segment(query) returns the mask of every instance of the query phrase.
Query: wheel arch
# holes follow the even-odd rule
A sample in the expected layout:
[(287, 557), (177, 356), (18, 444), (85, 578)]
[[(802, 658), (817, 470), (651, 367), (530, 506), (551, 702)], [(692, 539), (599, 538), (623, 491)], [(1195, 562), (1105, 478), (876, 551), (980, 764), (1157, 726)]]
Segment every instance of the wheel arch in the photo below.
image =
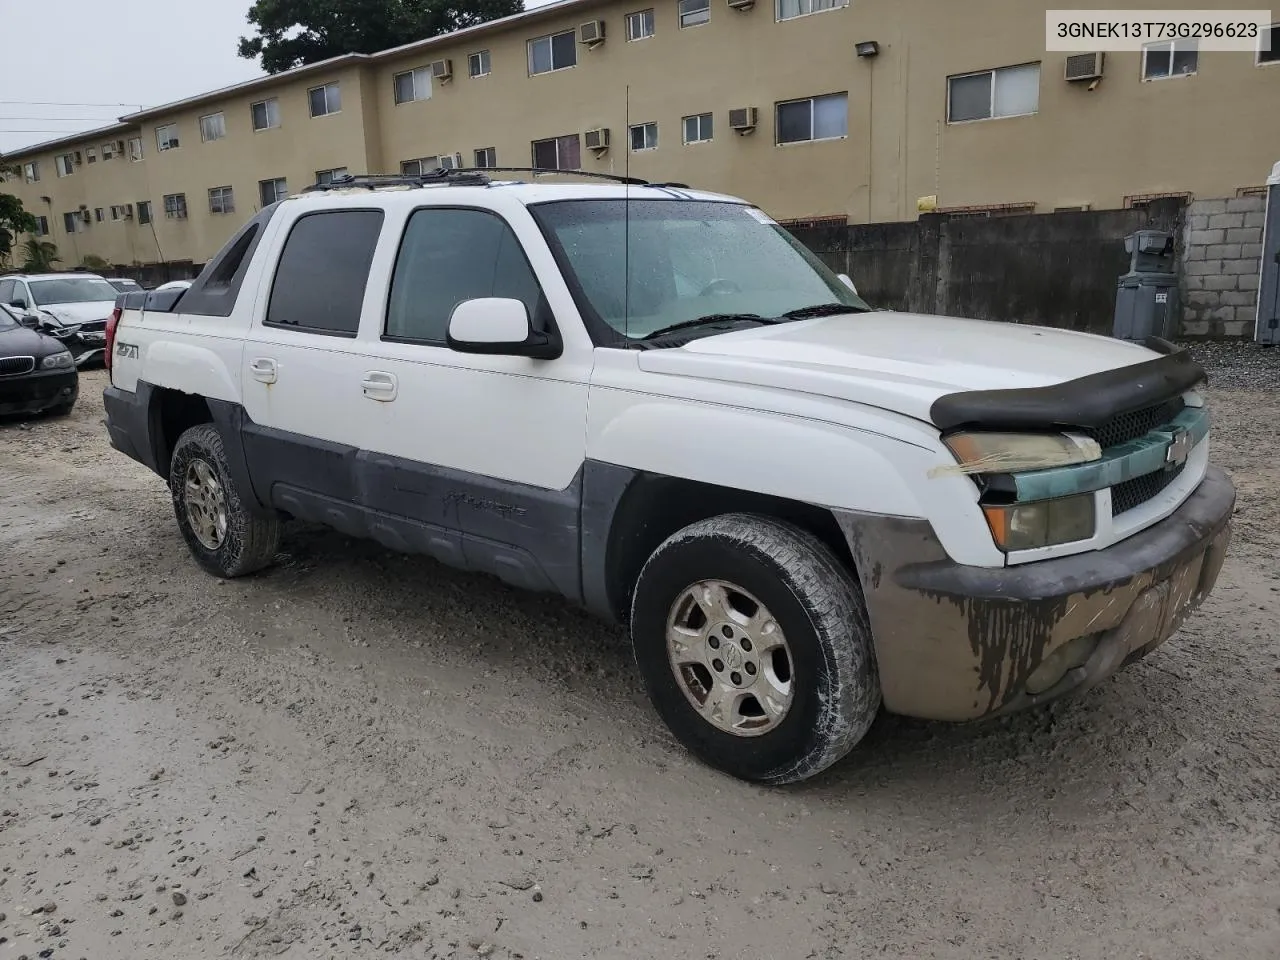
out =
[[(833, 513), (825, 508), (800, 501), (688, 479), (608, 468), (598, 472), (593, 485), (600, 496), (594, 504), (588, 496), (584, 505), (584, 597), (593, 610), (622, 624), (628, 621), (632, 594), (642, 566), (662, 542), (677, 531), (696, 522), (725, 514), (756, 514), (788, 522), (818, 537), (850, 572), (855, 572), (854, 558)], [(614, 501), (607, 522), (607, 534), (591, 542), (592, 511), (600, 511), (600, 500)]]

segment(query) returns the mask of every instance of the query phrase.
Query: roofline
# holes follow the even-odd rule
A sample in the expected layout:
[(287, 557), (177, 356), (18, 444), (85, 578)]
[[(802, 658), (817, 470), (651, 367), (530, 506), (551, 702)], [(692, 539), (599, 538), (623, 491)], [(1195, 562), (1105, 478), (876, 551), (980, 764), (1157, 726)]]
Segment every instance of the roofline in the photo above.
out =
[(302, 76), (352, 64), (389, 59), (417, 51), (452, 43), (464, 38), (498, 32), (517, 24), (543, 19), (568, 10), (600, 4), (603, 0), (554, 0), (542, 6), (370, 54), (350, 53), (194, 95), (121, 116), (116, 124), (39, 143), (0, 155), (5, 160), (45, 151), (57, 146), (99, 136), (105, 133), (139, 126), (142, 121), (258, 89), (266, 89)]
[(194, 95), (190, 97), (148, 108), (119, 118), (122, 123), (134, 123), (204, 103), (219, 100), (251, 89), (264, 89), (310, 73), (321, 72), (335, 67), (368, 60), (371, 55), (356, 53), (346, 54), (272, 74)]
[(515, 24), (543, 18), (568, 9), (599, 4), (603, 0), (555, 0), (549, 3), (510, 15), (391, 48), (369, 55), (370, 59), (379, 60), (399, 56), (418, 50), (449, 43), (461, 38), (495, 32)]
[(62, 145), (77, 143), (89, 139), (95, 139), (110, 134), (123, 132), (138, 128), (136, 124), (119, 122), (111, 125), (66, 135), (55, 139), (42, 142), (0, 154), (0, 159), (6, 162), (27, 156), (33, 153), (44, 152)]

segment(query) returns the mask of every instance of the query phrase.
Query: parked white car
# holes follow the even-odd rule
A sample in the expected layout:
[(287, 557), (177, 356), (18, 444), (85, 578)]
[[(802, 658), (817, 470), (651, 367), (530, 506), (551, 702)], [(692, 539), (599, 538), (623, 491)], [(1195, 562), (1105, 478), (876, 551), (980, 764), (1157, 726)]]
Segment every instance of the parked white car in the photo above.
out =
[(779, 783), (811, 776), (849, 752), (879, 710), (958, 722), (1005, 712), (1084, 689), (1163, 642), (1213, 587), (1227, 547), (1235, 489), (1210, 460), (1202, 370), (1185, 351), (1040, 328), (875, 311), (761, 211), (736, 198), (666, 186), (493, 183), (473, 172), (320, 189), (269, 207), (238, 233), (187, 290), (127, 296), (115, 326), (106, 404), (111, 443), (168, 479), (178, 526), (198, 564), (219, 577), (241, 576), (271, 564), (284, 517), (299, 517), (566, 598), (630, 626), (636, 658), (655, 707), (679, 739), (706, 762), (743, 779)]
[(14, 275), (0, 277), (0, 301), (19, 312), (25, 324), (59, 340), (72, 353), (77, 368), (103, 358), (105, 343), (105, 328), (117, 296), (116, 288), (96, 274), (78, 273)]

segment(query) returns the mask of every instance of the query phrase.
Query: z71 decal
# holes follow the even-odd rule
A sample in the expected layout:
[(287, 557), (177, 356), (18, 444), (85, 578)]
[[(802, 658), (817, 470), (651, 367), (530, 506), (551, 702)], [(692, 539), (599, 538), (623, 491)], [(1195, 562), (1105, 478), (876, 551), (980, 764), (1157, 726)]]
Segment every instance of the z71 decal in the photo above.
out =
[(115, 353), (117, 357), (137, 359), (139, 355), (138, 345), (118, 342), (115, 349)]

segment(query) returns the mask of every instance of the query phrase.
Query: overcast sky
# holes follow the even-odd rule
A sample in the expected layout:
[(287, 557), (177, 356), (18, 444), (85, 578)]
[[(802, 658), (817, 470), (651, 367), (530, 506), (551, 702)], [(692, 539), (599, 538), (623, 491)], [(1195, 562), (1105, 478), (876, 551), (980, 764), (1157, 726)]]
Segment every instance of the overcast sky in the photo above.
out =
[[(117, 117), (141, 107), (158, 105), (262, 75), (256, 61), (241, 59), (236, 52), (238, 38), (249, 33), (245, 15), (253, 0), (52, 0), (0, 0), (0, 30), (5, 40), (0, 58), (0, 153), (114, 122)], [(548, 0), (526, 0), (530, 8)]]

